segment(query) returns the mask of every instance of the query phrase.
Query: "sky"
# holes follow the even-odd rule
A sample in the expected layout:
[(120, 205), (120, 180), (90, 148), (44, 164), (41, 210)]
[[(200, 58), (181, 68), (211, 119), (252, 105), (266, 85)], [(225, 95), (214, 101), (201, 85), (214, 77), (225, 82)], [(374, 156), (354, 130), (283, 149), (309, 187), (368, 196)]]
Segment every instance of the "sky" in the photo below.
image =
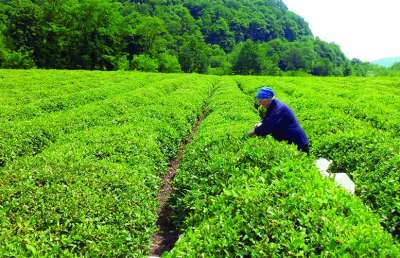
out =
[(383, 58), (400, 56), (400, 0), (283, 0), (289, 10), (303, 17), (308, 24), (314, 35), (327, 42), (333, 42), (339, 45), (348, 58), (358, 58), (364, 61), (372, 61)]

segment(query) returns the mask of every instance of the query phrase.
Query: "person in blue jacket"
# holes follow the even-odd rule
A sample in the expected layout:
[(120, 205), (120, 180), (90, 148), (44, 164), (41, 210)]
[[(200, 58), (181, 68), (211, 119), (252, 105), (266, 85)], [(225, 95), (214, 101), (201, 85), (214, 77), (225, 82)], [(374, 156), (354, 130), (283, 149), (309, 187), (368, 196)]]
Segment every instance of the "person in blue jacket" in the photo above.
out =
[(309, 141), (303, 129), (299, 123), (292, 110), (285, 104), (276, 98), (272, 89), (268, 87), (262, 87), (257, 93), (256, 97), (260, 105), (268, 109), (261, 123), (257, 124), (254, 129), (248, 132), (248, 136), (262, 136), (271, 135), (275, 139), (279, 141), (286, 141), (290, 144), (296, 144), (299, 150), (308, 153), (309, 151)]

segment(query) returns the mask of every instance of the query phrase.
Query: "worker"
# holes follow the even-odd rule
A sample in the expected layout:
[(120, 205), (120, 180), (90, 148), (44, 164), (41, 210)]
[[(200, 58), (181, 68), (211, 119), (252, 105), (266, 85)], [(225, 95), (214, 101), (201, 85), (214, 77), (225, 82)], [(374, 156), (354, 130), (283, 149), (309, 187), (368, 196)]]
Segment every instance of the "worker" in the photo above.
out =
[(309, 141), (303, 129), (300, 125), (292, 110), (285, 104), (276, 98), (273, 90), (268, 87), (263, 87), (257, 92), (256, 99), (260, 105), (267, 109), (267, 111), (261, 122), (256, 125), (253, 129), (248, 132), (248, 136), (261, 136), (272, 135), (273, 138), (279, 141), (286, 141), (290, 144), (296, 144), (298, 149), (298, 150), (309, 153)]

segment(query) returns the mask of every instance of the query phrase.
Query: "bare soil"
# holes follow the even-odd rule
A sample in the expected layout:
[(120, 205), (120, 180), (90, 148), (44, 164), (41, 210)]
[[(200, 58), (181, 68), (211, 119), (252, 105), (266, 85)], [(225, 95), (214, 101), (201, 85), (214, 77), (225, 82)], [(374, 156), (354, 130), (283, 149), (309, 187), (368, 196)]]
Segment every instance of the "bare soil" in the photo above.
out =
[(150, 256), (161, 256), (165, 252), (171, 251), (179, 237), (179, 233), (178, 231), (170, 219), (171, 209), (167, 204), (169, 198), (173, 190), (172, 187), (172, 182), (179, 167), (181, 161), (183, 157), (186, 146), (190, 144), (199, 126), (205, 117), (205, 110), (201, 115), (195, 123), (192, 129), (191, 133), (181, 144), (179, 148), (177, 153), (176, 158), (170, 161), (168, 171), (164, 177), (162, 185), (159, 193), (158, 198), (160, 205), (160, 209), (158, 215), (157, 225), (160, 230), (153, 236), (151, 249)]

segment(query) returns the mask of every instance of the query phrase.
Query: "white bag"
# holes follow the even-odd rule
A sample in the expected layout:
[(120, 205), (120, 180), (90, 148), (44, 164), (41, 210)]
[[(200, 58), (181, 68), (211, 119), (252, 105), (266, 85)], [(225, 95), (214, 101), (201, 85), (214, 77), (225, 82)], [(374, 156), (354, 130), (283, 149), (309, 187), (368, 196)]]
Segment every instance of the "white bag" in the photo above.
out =
[(333, 161), (325, 159), (326, 158), (320, 158), (315, 161), (316, 166), (319, 170), (321, 175), (323, 178), (330, 177), (334, 178), (336, 185), (340, 186), (349, 192), (353, 194), (354, 194), (355, 190), (355, 185), (354, 183), (346, 173), (341, 173), (329, 174), (328, 170)]

